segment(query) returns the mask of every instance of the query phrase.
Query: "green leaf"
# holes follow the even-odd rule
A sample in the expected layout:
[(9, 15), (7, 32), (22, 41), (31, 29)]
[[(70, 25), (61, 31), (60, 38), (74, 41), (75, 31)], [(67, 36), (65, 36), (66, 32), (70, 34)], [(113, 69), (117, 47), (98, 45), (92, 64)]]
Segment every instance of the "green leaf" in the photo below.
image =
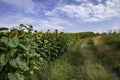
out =
[(1, 38), (1, 42), (5, 42), (3, 43), (8, 44), (8, 42), (9, 38), (4, 36)]
[(9, 38), (8, 45), (11, 47), (17, 47), (19, 43), (19, 39), (17, 38)]
[(22, 48), (27, 51), (27, 48), (23, 45), (19, 43), (19, 46)]
[(8, 76), (9, 80), (17, 80), (16, 76), (14, 76), (16, 75), (12, 73), (8, 73)]
[(15, 73), (15, 74), (17, 78), (17, 80), (24, 80), (26, 78), (24, 76), (18, 73)]
[(1, 54), (3, 55), (0, 55), (0, 67), (2, 67), (8, 62), (8, 58), (7, 60), (5, 54)]
[(19, 61), (19, 68), (25, 71), (29, 70), (29, 68), (27, 64), (25, 62)]
[(18, 49), (12, 49), (10, 52), (10, 57), (13, 57), (17, 50)]
[(19, 40), (18, 38), (11, 38), (14, 40), (12, 40), (15, 46), (18, 46)]
[(22, 75), (18, 73), (8, 73), (8, 76), (9, 80), (25, 80), (25, 77)]
[(21, 70), (25, 71), (29, 70), (29, 68), (25, 62), (21, 61), (18, 59), (11, 59), (13, 60), (9, 60), (11, 61), (9, 62), (11, 66), (14, 66), (12, 67), (23, 69)]
[(17, 47), (19, 43), (19, 39), (17, 38), (12, 38), (4, 37), (4, 35), (1, 39), (1, 42), (4, 42), (5, 44), (10, 46), (11, 47)]
[(16, 67), (14, 68), (18, 68), (17, 60), (15, 59), (11, 59), (13, 60), (9, 60), (11, 61), (9, 62), (11, 66)]

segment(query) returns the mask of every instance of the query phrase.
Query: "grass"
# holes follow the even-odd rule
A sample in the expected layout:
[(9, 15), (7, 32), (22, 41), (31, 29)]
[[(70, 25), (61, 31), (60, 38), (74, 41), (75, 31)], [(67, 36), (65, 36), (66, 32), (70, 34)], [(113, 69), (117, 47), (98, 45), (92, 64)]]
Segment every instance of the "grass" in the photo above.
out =
[(47, 80), (87, 80), (85, 74), (84, 69), (84, 65), (83, 67), (84, 63), (83, 60), (84, 60), (81, 54), (80, 53), (79, 48), (78, 50), (79, 46), (78, 48), (79, 44), (80, 46), (79, 42), (77, 42), (78, 44), (73, 45), (68, 51), (68, 52), (64, 54), (64, 55), (59, 58), (61, 59), (56, 60), (51, 66), (49, 76), (48, 75)]
[(91, 45), (90, 43), (89, 45), (89, 40), (85, 39), (87, 40), (79, 40), (72, 46), (68, 49), (68, 52), (67, 52), (54, 62), (50, 65), (49, 72), (47, 74), (49, 75), (46, 75), (46, 79), (43, 80), (115, 80), (112, 78), (114, 78), (112, 74), (105, 68), (104, 67), (100, 62), (99, 60), (94, 53), (95, 53), (94, 49)]
[(108, 35), (97, 37), (93, 39), (94, 41), (94, 46), (96, 47), (97, 51), (97, 55), (104, 65), (115, 73), (119, 76), (120, 76), (120, 46), (119, 48), (120, 44), (119, 46), (120, 40), (120, 34), (111, 34), (109, 35)]
[(89, 80), (113, 80), (113, 78), (112, 74), (109, 73), (108, 70), (106, 70), (100, 62), (99, 59), (98, 60), (95, 54), (94, 55), (95, 51), (94, 49), (91, 45), (91, 43), (89, 39), (88, 40), (84, 40), (84, 41), (81, 46), (81, 53), (83, 56), (84, 58), (85, 56), (85, 66), (87, 78)]
[[(77, 48), (79, 44), (76, 45), (76, 44), (72, 46), (71, 46), (66, 53), (65, 53), (57, 59), (54, 61), (50, 63), (46, 63), (46, 64), (43, 69), (42, 71), (38, 72), (38, 74), (42, 75), (40, 76), (40, 80), (70, 80), (68, 79), (72, 80), (70, 79), (75, 76), (73, 76), (74, 74), (76, 77), (76, 70), (77, 70), (76, 67), (73, 66), (78, 65), (77, 63), (82, 64), (83, 63), (82, 60), (82, 56), (80, 56), (79, 51), (78, 49), (77, 51)], [(80, 72), (82, 71), (77, 71), (79, 72)], [(77, 57), (78, 57), (78, 58), (74, 58)], [(79, 60), (77, 59), (79, 58)]]
[[(67, 52), (63, 54), (60, 58), (53, 62), (47, 69), (44, 73), (44, 79), (42, 80), (119, 80), (120, 66), (120, 53), (119, 49), (118, 49), (114, 49), (116, 50), (115, 52), (114, 50), (110, 44), (106, 43), (106, 41), (104, 41), (106, 37), (104, 36), (97, 36), (99, 37), (91, 38), (81, 39), (79, 40), (69, 48)], [(115, 42), (114, 47), (115, 48), (115, 45), (118, 48), (119, 46)], [(115, 37), (113, 42), (116, 41), (118, 42), (118, 40), (115, 40)], [(111, 43), (112, 41), (107, 41)], [(106, 34), (107, 38), (109, 37)], [(118, 76), (115, 75), (118, 74)]]

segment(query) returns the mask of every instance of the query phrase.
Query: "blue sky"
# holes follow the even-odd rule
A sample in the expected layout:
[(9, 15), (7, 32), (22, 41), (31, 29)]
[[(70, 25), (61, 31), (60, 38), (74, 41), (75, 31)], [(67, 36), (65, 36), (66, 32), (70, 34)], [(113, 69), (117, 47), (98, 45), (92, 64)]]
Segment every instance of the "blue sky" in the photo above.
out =
[(118, 0), (0, 0), (0, 27), (10, 27), (8, 28), (14, 27), (18, 27), (20, 23), (26, 24), (30, 24), (34, 26), (34, 29), (47, 31), (45, 30), (49, 29), (54, 30), (54, 29), (58, 29), (59, 31), (72, 32), (76, 32), (91, 31), (96, 32), (107, 31), (111, 29), (120, 29), (120, 1)]

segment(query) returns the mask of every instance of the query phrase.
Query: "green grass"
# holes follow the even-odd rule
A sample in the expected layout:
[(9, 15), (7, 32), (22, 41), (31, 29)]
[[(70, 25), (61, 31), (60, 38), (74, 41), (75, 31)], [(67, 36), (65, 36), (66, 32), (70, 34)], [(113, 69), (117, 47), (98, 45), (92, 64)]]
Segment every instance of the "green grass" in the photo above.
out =
[(84, 41), (81, 46), (81, 53), (85, 59), (84, 58), (85, 62), (85, 66), (87, 78), (87, 80), (114, 80), (114, 78), (112, 74), (108, 72), (110, 71), (106, 70), (102, 64), (103, 63), (100, 63), (99, 59), (96, 57), (95, 52), (96, 52), (92, 46), (91, 40), (89, 38), (88, 40), (84, 40)]
[(94, 47), (96, 48), (97, 52), (97, 54), (96, 54), (104, 65), (105, 67), (106, 65), (106, 69), (107, 68), (115, 73), (119, 76), (120, 76), (120, 43), (119, 45), (120, 41), (120, 34), (111, 34), (107, 35), (94, 38)]
[(61, 58), (55, 61), (51, 67), (50, 71), (50, 75), (48, 76), (48, 80), (86, 80), (85, 77), (85, 75), (83, 65), (84, 61), (83, 63), (83, 58), (81, 54), (80, 53), (79, 48), (78, 50), (79, 43), (74, 45), (67, 51), (69, 52), (65, 53), (62, 57), (61, 55)]
[[(89, 42), (90, 41), (86, 39), (84, 40), (80, 40), (75, 43), (77, 44), (75, 44), (69, 48), (67, 52), (64, 54), (58, 59), (54, 62), (52, 63), (48, 69), (49, 72), (46, 72), (47, 74), (43, 80), (115, 80), (112, 78), (114, 78), (113, 74), (105, 68), (104, 67), (97, 57), (96, 58), (95, 52), (96, 52), (93, 46), (90, 45), (94, 45)], [(45, 74), (44, 72), (43, 76)]]
[[(106, 44), (105, 37), (106, 36), (91, 38), (81, 39), (79, 40), (69, 48), (67, 52), (63, 54), (60, 58), (56, 60), (49, 65), (48, 64), (46, 69), (45, 67), (45, 71), (43, 71), (42, 75), (44, 76), (42, 80), (115, 80), (119, 78), (116, 74), (119, 74), (120, 66), (119, 59), (120, 61), (119, 55), (119, 51), (117, 48), (115, 52), (113, 48), (112, 50), (112, 46)], [(114, 36), (114, 41), (112, 42), (117, 41), (118, 44), (118, 40), (115, 40), (115, 37)], [(114, 42), (114, 47), (115, 49), (115, 45), (119, 45), (115, 43)], [(109, 37), (106, 34), (107, 38)], [(113, 41), (109, 41), (107, 42), (111, 42)], [(117, 39), (117, 36), (116, 38)], [(118, 46), (117, 47), (118, 49)]]

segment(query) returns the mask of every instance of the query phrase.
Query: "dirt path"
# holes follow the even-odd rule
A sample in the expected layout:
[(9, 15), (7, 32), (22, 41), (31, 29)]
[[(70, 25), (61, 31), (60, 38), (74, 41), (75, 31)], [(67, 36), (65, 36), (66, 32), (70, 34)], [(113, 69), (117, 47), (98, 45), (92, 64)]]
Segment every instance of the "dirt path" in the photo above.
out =
[(104, 68), (101, 63), (97, 58), (95, 54), (95, 52), (92, 48), (91, 44), (89, 42), (91, 41), (88, 39), (84, 39), (86, 40), (80, 40), (78, 41), (72, 46), (70, 48), (66, 53), (53, 63), (52, 67), (51, 65), (50, 74), (49, 73), (48, 78), (45, 80), (117, 80), (112, 78), (114, 78), (112, 73)]
[(102, 66), (102, 65), (94, 54), (95, 53), (91, 48), (90, 43), (89, 45), (89, 40), (86, 40), (82, 42), (80, 49), (80, 53), (83, 55), (85, 64), (85, 68), (86, 74), (88, 78), (88, 80), (116, 80), (114, 79), (113, 78), (113, 77), (111, 73)]

